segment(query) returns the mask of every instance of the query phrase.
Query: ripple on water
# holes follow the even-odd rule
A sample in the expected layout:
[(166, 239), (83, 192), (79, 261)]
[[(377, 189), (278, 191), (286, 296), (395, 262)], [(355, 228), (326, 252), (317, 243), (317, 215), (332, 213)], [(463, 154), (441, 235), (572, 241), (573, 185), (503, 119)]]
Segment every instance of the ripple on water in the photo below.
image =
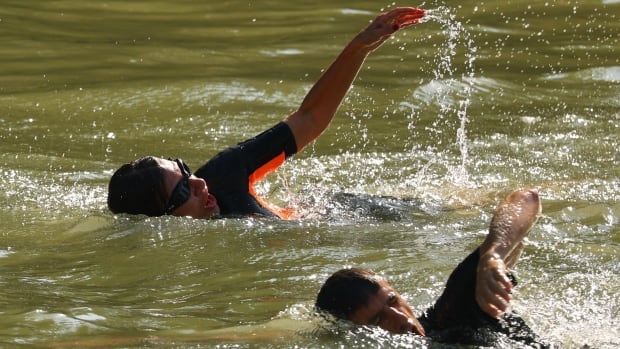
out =
[(579, 70), (578, 71), (561, 73), (551, 74), (543, 76), (543, 79), (554, 80), (564, 79), (567, 80), (598, 81), (608, 82), (612, 83), (616, 83), (620, 82), (620, 66), (612, 66), (610, 67), (596, 67)]

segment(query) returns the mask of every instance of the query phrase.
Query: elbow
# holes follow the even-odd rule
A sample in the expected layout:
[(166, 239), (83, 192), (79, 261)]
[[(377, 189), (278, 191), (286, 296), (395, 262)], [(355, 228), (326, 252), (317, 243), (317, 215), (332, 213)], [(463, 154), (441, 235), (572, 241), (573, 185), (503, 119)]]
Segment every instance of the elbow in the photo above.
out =
[(315, 113), (309, 112), (304, 112), (297, 110), (282, 121), (290, 127), (297, 144), (298, 150), (299, 152), (307, 145), (319, 137), (326, 128), (328, 124), (324, 124), (320, 122), (321, 118), (316, 116)]

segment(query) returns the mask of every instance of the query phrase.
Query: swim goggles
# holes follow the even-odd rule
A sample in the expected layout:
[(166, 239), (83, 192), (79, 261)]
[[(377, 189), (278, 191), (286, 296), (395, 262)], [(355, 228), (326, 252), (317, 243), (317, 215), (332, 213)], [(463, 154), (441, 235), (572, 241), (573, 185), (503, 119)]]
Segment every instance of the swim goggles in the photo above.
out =
[(176, 185), (171, 193), (168, 203), (164, 212), (165, 215), (169, 215), (188, 200), (189, 200), (191, 194), (191, 190), (189, 186), (189, 177), (191, 176), (191, 172), (187, 164), (183, 160), (179, 159), (170, 159), (168, 160), (176, 162), (178, 166), (182, 173), (183, 177)]

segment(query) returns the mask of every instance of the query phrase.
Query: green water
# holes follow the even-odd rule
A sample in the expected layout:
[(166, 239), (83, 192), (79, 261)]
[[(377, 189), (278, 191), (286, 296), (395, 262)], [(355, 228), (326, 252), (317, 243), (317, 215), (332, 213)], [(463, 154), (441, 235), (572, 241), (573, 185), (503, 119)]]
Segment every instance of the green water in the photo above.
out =
[[(348, 264), (373, 268), (393, 282), (419, 313), (434, 301), (451, 269), (482, 240), (495, 205), (512, 189), (529, 185), (540, 189), (544, 210), (517, 269), (521, 284), (516, 291), (514, 307), (539, 334), (560, 347), (616, 348), (619, 344), (620, 158), (617, 151), (620, 138), (620, 2), (616, 0), (566, 1), (430, 1), (423, 3), (360, 1), (97, 1), (1, 0), (0, 15), (0, 223), (0, 347), (273, 347), (415, 347), (431, 345), (419, 339), (355, 330), (334, 333), (315, 317), (311, 307), (320, 285), (330, 273)], [(106, 210), (107, 179), (120, 164), (144, 155), (183, 157), (194, 169), (223, 148), (258, 133), (288, 115), (347, 41), (377, 13), (399, 4), (430, 8), (430, 20), (400, 33), (370, 56), (332, 125), (319, 140), (259, 185), (259, 191), (271, 202), (296, 208), (303, 218), (285, 222), (266, 219), (196, 220), (115, 216)]]

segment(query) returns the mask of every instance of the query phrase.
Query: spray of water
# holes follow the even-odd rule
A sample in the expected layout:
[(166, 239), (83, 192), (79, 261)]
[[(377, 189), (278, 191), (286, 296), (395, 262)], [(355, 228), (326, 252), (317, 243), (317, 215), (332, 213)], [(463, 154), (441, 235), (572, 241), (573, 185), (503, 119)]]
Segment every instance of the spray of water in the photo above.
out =
[[(452, 9), (446, 6), (442, 6), (427, 10), (426, 15), (420, 22), (434, 21), (441, 25), (441, 32), (447, 36), (437, 50), (435, 64), (431, 70), (435, 81), (440, 83), (434, 85), (433, 97), (435, 102), (439, 107), (439, 114), (433, 124), (434, 129), (441, 129), (441, 124), (444, 119), (455, 117), (459, 119), (459, 126), (456, 132), (456, 143), (460, 152), (460, 164), (454, 168), (451, 168), (448, 174), (448, 180), (458, 184), (467, 184), (469, 181), (466, 167), (468, 159), (468, 149), (466, 127), (468, 120), (467, 110), (471, 102), (472, 86), (474, 75), (474, 62), (477, 49), (467, 30), (457, 18)], [(454, 61), (458, 54), (464, 49), (464, 61), (461, 75), (458, 74), (459, 68)]]

